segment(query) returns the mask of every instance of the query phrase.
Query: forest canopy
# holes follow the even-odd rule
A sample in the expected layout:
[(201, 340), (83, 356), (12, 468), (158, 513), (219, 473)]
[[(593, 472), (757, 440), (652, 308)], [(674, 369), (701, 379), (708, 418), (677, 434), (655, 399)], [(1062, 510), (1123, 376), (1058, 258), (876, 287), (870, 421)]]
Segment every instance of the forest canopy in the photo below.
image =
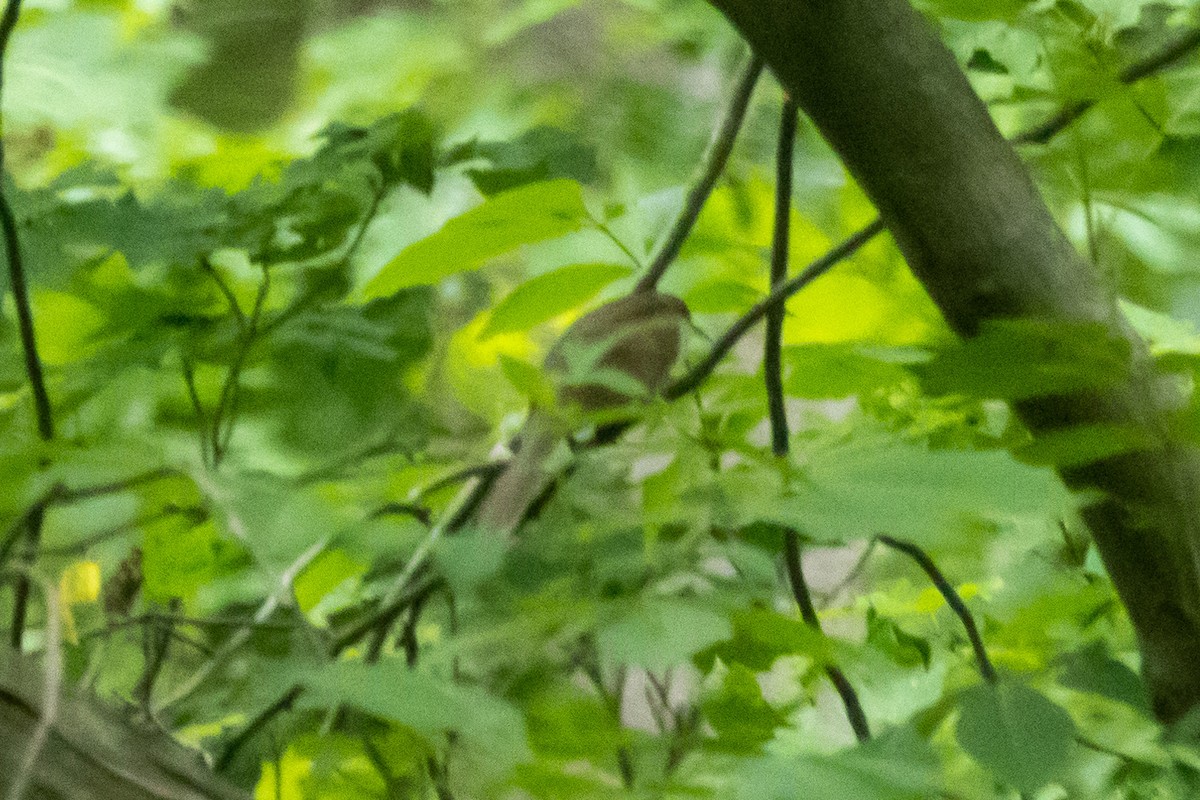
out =
[(1191, 0), (846, 0), (839, 14), (806, 0), (7, 0), (0, 22), (0, 230), (6, 267), (0, 279), (0, 787), (8, 798), (775, 799), (1185, 798), (1199, 791), (1200, 644), (1200, 405), (1200, 266), (1200, 9)]

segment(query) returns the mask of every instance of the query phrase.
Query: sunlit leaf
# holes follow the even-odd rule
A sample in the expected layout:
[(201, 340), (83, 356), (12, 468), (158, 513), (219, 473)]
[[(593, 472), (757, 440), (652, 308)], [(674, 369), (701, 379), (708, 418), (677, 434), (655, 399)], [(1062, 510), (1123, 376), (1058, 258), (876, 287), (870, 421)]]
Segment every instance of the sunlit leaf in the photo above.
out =
[(405, 287), (437, 282), (450, 275), (478, 268), (490, 259), (510, 252), (521, 246), (558, 237), (580, 228), (587, 213), (579, 184), (567, 179), (529, 185), (498, 195), (472, 210), (449, 221), (439, 232), (408, 247), (384, 266), (363, 290), (363, 298), (368, 300), (389, 295)]
[(494, 308), (480, 336), (484, 339), (499, 334), (528, 330), (559, 315), (585, 304), (611, 283), (630, 274), (631, 269), (618, 265), (599, 263), (571, 265), (534, 278), (520, 285)]

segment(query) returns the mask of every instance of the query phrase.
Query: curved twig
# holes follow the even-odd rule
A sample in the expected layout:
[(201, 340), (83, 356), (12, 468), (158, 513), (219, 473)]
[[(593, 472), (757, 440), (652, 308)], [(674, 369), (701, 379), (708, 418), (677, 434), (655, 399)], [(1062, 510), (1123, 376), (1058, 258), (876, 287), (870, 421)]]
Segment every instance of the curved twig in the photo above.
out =
[(880, 542), (910, 557), (924, 570), (936, 588), (960, 620), (970, 641), (976, 657), (981, 675), (990, 683), (997, 683), (998, 676), (988, 656), (980, 633), (972, 615), (959, 594), (949, 582), (929, 556), (917, 545), (885, 535), (881, 535), (877, 537)]

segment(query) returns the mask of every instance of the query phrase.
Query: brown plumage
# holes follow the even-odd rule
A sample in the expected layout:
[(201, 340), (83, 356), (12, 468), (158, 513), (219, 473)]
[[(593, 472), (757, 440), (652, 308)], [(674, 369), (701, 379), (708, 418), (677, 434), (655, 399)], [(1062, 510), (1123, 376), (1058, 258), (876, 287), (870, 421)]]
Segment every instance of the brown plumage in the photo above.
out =
[[(680, 352), (682, 327), (689, 317), (686, 305), (676, 297), (653, 292), (628, 295), (586, 314), (569, 327), (547, 355), (544, 368), (556, 383), (559, 409), (533, 408), (519, 438), (519, 449), (512, 461), (498, 477), (479, 507), (475, 522), (482, 528), (503, 533), (514, 533), (532, 503), (544, 492), (553, 478), (543, 465), (566, 438), (570, 425), (560, 410), (574, 407), (585, 412), (611, 411), (638, 400), (653, 396), (664, 387)], [(589, 382), (587, 377), (601, 371), (633, 380), (640, 389), (641, 398), (623, 391), (612, 382)]]

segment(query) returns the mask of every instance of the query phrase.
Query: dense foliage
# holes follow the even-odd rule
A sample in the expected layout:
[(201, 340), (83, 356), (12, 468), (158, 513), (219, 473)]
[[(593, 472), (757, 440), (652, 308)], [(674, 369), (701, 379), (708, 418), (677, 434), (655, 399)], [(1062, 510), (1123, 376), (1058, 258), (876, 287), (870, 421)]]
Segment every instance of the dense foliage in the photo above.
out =
[[(646, 400), (615, 434), (595, 419), (553, 456), (558, 485), (511, 540), (448, 522), (507, 451), (531, 404), (553, 402), (541, 358), (572, 319), (631, 290), (676, 219), (747, 51), (722, 17), (700, 0), (190, 0), (28, 0), (4, 60), (5, 195), (14, 215), (50, 410), (39, 410), (10, 284), (0, 328), (0, 551), (12, 586), (0, 599), (18, 648), (65, 668), (64, 684), (204, 752), (216, 769), (262, 798), (962, 798), (1185, 798), (1200, 789), (1200, 760), (1184, 734), (1159, 728), (1139, 680), (1135, 635), (1055, 469), (1139, 446), (1138, 431), (1103, 426), (1032, 441), (1005, 403), (1122, 379), (1128, 348), (1087, 328), (1014, 321), (957, 341), (887, 238), (875, 239), (794, 296), (782, 325), (782, 384), (791, 431), (787, 456), (773, 452), (761, 325), (682, 398)], [(921, 4), (1008, 135), (1027, 130), (1082, 101), (1096, 103), (1068, 127), (1020, 149), (1052, 209), (1148, 342), (1165, 379), (1190, 393), (1199, 355), (1195, 174), (1200, 133), (1200, 61), (1184, 56), (1127, 82), (1122, 74), (1200, 23), (1185, 0), (929, 0)], [(679, 375), (700, 363), (728, 327), (770, 291), (781, 92), (767, 73), (759, 81), (734, 153), (662, 286), (692, 310)], [(813, 129), (801, 119), (791, 173), (791, 274), (875, 218), (872, 208)], [(1200, 442), (1200, 417), (1183, 408), (1179, 434)]]

